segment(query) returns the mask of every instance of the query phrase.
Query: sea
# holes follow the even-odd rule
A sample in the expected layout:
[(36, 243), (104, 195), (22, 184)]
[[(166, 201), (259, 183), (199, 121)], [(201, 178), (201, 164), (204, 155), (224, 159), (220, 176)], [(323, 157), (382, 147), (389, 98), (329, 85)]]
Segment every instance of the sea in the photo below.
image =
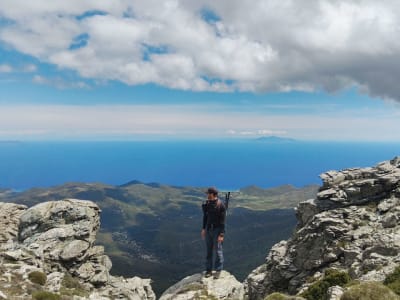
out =
[(275, 187), (288, 184), (298, 187), (314, 184), (321, 184), (320, 174), (329, 170), (338, 170), (346, 168), (373, 166), (382, 161), (391, 159), (400, 154), (400, 143), (344, 142), (307, 142), (301, 141), (272, 143), (249, 140), (239, 141), (163, 141), (73, 142), (0, 142), (0, 187), (20, 191), (36, 187), (49, 187), (71, 182), (103, 183), (113, 185), (120, 185), (133, 181), (139, 181), (145, 183), (157, 183), (176, 186), (191, 186), (200, 187), (215, 186), (222, 190), (237, 190), (243, 187), (254, 185), (264, 188)]

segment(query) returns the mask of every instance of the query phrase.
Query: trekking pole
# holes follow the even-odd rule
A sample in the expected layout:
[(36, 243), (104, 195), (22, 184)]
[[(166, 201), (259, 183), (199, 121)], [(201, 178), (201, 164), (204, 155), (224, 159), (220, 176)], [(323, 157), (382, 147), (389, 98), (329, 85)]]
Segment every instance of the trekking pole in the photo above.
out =
[(240, 193), (240, 191), (223, 191), (219, 192), (224, 194), (224, 204), (227, 211), (228, 209), (229, 203), (231, 195), (235, 194), (239, 195)]

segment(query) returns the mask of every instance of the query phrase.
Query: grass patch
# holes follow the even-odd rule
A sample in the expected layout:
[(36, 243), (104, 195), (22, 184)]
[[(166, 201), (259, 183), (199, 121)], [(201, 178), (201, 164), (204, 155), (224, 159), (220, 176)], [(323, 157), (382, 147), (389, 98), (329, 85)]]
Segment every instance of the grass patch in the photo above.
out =
[(264, 300), (298, 300), (305, 299), (300, 297), (295, 296), (291, 296), (283, 294), (276, 292), (267, 296)]
[(37, 300), (60, 300), (61, 298), (61, 296), (57, 294), (52, 293), (47, 291), (34, 291), (32, 295), (32, 299)]
[(45, 285), (46, 281), (47, 281), (47, 277), (45, 273), (38, 271), (34, 271), (28, 274), (28, 279), (32, 282), (38, 284), (42, 286)]
[(300, 295), (308, 300), (328, 300), (327, 292), (329, 287), (337, 285), (342, 287), (351, 281), (350, 275), (346, 272), (331, 269), (325, 270), (325, 275), (323, 279), (319, 280), (310, 286), (306, 291)]
[(376, 300), (380, 299), (391, 300), (398, 300), (399, 298), (391, 289), (384, 285), (380, 283), (376, 282), (365, 282), (360, 284), (352, 286), (346, 290), (340, 299), (343, 300)]
[(86, 291), (82, 284), (79, 281), (79, 280), (73, 277), (69, 274), (65, 274), (63, 279), (61, 283), (60, 293), (63, 295), (72, 296), (78, 296), (85, 297), (89, 295), (88, 291)]
[(384, 284), (390, 288), (392, 290), (398, 295), (400, 295), (400, 266), (399, 266), (395, 268), (394, 272), (388, 275), (384, 281)]

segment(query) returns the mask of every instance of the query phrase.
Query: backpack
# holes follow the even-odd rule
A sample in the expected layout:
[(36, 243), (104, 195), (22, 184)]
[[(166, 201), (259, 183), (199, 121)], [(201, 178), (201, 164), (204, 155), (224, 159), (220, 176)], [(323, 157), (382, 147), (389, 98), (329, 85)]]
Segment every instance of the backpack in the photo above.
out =
[[(231, 192), (226, 192), (225, 195), (223, 202), (222, 200), (218, 198), (217, 206), (220, 210), (221, 205), (223, 204), (225, 208), (225, 212), (227, 212), (229, 204), (230, 196), (231, 196)], [(205, 213), (207, 202), (207, 201), (202, 204), (203, 213), (204, 211)]]

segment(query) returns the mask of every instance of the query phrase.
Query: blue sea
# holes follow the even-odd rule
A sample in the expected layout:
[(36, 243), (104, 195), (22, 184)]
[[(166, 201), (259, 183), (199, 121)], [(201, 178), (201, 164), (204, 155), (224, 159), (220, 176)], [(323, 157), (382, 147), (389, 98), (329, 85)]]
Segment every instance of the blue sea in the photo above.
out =
[(147, 142), (0, 142), (0, 187), (23, 190), (34, 187), (47, 187), (70, 182), (100, 182), (115, 185), (119, 185), (135, 180), (147, 183), (155, 182), (169, 185), (206, 187), (212, 185), (225, 189), (237, 189), (254, 184), (265, 188), (288, 184), (300, 187), (311, 184), (321, 184), (319, 174), (328, 170), (338, 170), (343, 168), (372, 166), (383, 160), (388, 160), (400, 154), (400, 143), (361, 143), (305, 142), (270, 143), (251, 141), (161, 141)]

